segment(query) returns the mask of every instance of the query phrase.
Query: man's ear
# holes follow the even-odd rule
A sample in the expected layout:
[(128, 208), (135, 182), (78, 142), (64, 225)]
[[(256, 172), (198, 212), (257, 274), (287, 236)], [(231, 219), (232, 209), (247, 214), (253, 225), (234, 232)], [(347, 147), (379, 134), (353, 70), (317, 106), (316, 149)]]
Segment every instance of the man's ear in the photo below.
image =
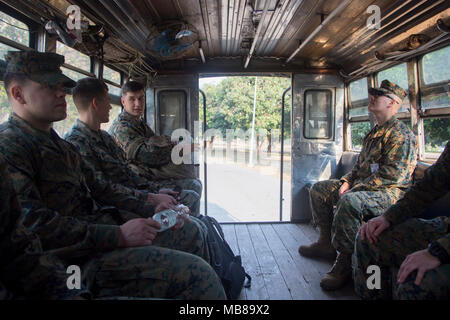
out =
[(98, 99), (95, 97), (94, 96), (91, 102), (91, 104), (95, 111), (96, 109), (97, 111), (98, 105)]
[(21, 104), (25, 104), (27, 103), (25, 99), (23, 89), (17, 84), (12, 84), (9, 89), (10, 97), (14, 100), (15, 100)]
[(122, 107), (123, 106), (125, 106), (125, 99), (122, 95), (121, 100)]

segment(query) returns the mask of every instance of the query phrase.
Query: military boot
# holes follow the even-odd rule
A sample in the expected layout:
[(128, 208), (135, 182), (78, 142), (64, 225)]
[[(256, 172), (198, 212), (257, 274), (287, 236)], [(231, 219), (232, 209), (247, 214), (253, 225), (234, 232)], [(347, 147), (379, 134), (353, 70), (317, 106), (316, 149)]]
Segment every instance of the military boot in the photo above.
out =
[(351, 278), (352, 271), (351, 262), (351, 254), (339, 253), (334, 264), (332, 268), (321, 280), (320, 285), (324, 290), (336, 290), (340, 288), (346, 284)]
[(301, 245), (298, 250), (301, 255), (307, 257), (315, 258), (336, 259), (336, 251), (332, 245), (330, 240), (331, 236), (330, 233), (329, 228), (319, 227), (320, 234), (318, 241), (309, 245)]

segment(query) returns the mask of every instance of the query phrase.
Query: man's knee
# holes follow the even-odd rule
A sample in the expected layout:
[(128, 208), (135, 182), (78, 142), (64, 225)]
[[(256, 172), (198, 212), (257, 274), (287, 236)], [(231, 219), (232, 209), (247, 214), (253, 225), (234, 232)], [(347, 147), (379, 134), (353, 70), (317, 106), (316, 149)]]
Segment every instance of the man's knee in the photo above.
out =
[(396, 292), (396, 298), (400, 300), (435, 300), (450, 299), (450, 265), (441, 265), (440, 267), (430, 270), (425, 273), (419, 285), (414, 284), (417, 276), (417, 271), (412, 272), (405, 280), (402, 284), (398, 285)]

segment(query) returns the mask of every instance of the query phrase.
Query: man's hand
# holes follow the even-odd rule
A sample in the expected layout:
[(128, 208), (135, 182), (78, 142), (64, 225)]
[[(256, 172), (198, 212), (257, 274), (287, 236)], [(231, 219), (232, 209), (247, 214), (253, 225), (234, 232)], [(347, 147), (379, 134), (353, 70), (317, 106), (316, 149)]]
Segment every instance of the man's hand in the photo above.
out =
[(157, 206), (164, 207), (165, 209), (169, 209), (178, 204), (177, 200), (173, 197), (171, 195), (158, 193), (159, 194), (155, 194), (149, 193), (148, 196), (147, 201)]
[(368, 222), (364, 224), (360, 227), (359, 232), (362, 241), (368, 239), (370, 243), (374, 244), (373, 243), (378, 241), (378, 236), (385, 230), (390, 226), (390, 222), (383, 216), (379, 216), (369, 220)]
[(173, 190), (167, 188), (163, 188), (159, 190), (159, 194), (165, 194), (170, 195), (174, 197), (177, 197), (179, 194), (180, 193)]
[(161, 228), (161, 225), (156, 221), (150, 218), (139, 218), (137, 219), (133, 219), (120, 226), (120, 231), (121, 231), (119, 240), (118, 247), (134, 247), (151, 245), (157, 234), (157, 230)]
[(397, 277), (397, 283), (403, 283), (404, 281), (411, 272), (418, 270), (416, 279), (414, 283), (419, 286), (421, 282), (425, 273), (429, 270), (435, 269), (441, 265), (440, 260), (429, 253), (427, 249), (417, 251), (407, 256), (400, 267)]
[(341, 198), (343, 194), (344, 194), (350, 190), (350, 184), (348, 182), (344, 182), (340, 188), (339, 191), (339, 195)]

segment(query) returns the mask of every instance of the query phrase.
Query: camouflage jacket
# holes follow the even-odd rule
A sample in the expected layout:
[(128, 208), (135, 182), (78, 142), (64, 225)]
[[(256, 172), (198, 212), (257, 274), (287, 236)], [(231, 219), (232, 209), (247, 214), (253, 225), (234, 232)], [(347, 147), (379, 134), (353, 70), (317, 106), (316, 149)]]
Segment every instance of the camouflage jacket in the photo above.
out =
[[(450, 191), (450, 141), (448, 141), (444, 151), (434, 165), (425, 170), (424, 177), (416, 182), (395, 205), (391, 206), (383, 215), (393, 225), (398, 224), (412, 217), (419, 216), (426, 207), (436, 200), (440, 198)], [(446, 236), (438, 240), (441, 246), (450, 254), (450, 232)], [(446, 217), (445, 222), (450, 229), (450, 217)]]
[[(15, 114), (12, 114), (7, 122), (0, 125), (0, 150), (9, 164), (9, 172), (21, 206), (21, 221), (29, 230), (39, 236), (42, 248), (60, 254), (68, 253), (71, 257), (86, 256), (87, 252), (116, 248), (120, 233), (120, 214), (117, 209), (125, 210), (143, 217), (151, 216), (154, 212), (154, 207), (150, 204), (140, 200), (130, 194), (124, 193), (101, 180), (96, 179), (94, 172), (82, 159), (74, 146), (60, 138), (55, 131), (45, 132), (36, 129)], [(115, 207), (100, 206), (101, 203)]]
[(116, 142), (125, 152), (127, 160), (139, 167), (148, 167), (152, 168), (161, 166), (169, 163), (171, 159), (171, 152), (173, 146), (170, 141), (170, 137), (166, 136), (156, 136), (150, 127), (145, 122), (143, 119), (137, 119), (129, 114), (124, 110), (114, 121), (109, 130), (109, 132)]
[(6, 162), (1, 157), (0, 162), (0, 201), (1, 205), (0, 210), (0, 300), (16, 298), (35, 298), (44, 299), (65, 298), (70, 299), (79, 298), (87, 294), (86, 290), (69, 290), (66, 285), (67, 277), (66, 269), (62, 261), (52, 254), (43, 251), (39, 237), (23, 225), (21, 217), (21, 207), (10, 178)]
[(351, 191), (376, 191), (383, 190), (388, 191), (394, 196), (399, 198), (410, 185), (412, 180), (412, 176), (417, 162), (417, 155), (416, 138), (406, 125), (397, 119), (394, 116), (381, 126), (376, 125), (365, 137), (363, 141), (363, 146), (358, 158), (357, 163), (351, 171), (341, 178), (341, 181), (345, 181), (349, 183), (351, 187)]
[[(124, 192), (133, 192), (138, 198), (143, 193), (145, 198), (148, 192), (158, 193), (158, 185), (141, 177), (129, 167), (122, 149), (117, 145), (112, 137), (106, 132), (102, 130), (94, 131), (78, 119), (73, 127), (64, 137), (65, 140), (70, 142), (76, 147), (83, 158), (87, 163), (91, 165), (95, 172), (97, 178), (106, 181), (116, 184), (125, 186)], [(136, 189), (146, 189), (145, 193)]]

